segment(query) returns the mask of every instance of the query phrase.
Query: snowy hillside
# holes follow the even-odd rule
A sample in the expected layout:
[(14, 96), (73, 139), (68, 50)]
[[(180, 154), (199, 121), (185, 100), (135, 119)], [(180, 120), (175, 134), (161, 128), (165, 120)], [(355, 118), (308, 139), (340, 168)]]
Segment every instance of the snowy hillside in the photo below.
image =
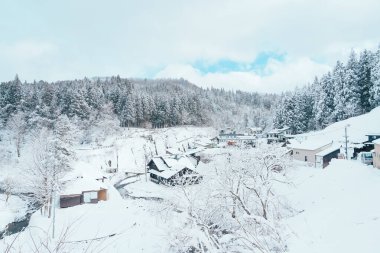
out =
[(380, 107), (377, 107), (370, 112), (359, 116), (350, 118), (345, 120), (334, 123), (322, 130), (296, 135), (296, 139), (300, 141), (306, 140), (319, 142), (320, 140), (327, 141), (333, 141), (334, 143), (343, 144), (345, 141), (345, 127), (347, 126), (348, 139), (350, 144), (355, 144), (365, 142), (367, 139), (366, 134), (370, 134), (379, 133), (380, 129), (378, 124), (380, 121)]

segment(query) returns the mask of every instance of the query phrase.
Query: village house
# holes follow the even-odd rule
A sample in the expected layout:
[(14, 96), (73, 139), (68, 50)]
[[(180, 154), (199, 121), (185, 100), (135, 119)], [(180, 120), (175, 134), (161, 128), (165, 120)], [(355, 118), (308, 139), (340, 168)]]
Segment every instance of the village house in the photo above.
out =
[(380, 169), (380, 139), (378, 139), (373, 141), (374, 145), (374, 149), (372, 153), (373, 153), (373, 166), (379, 169)]
[(197, 172), (193, 163), (189, 158), (184, 155), (178, 155), (170, 156), (158, 156), (153, 158), (148, 164), (148, 170), (150, 174), (150, 180), (158, 184), (172, 185), (181, 184), (189, 184), (198, 183), (202, 180), (202, 176)]
[(329, 142), (316, 140), (308, 140), (301, 143), (294, 142), (288, 147), (292, 149), (293, 159), (306, 162), (315, 166), (322, 168), (326, 167), (332, 158), (337, 158), (340, 150), (340, 147), (336, 145), (333, 145), (333, 142)]
[(267, 142), (268, 144), (278, 142), (286, 142), (287, 138), (287, 137), (291, 135), (291, 131), (289, 127), (285, 127), (278, 129), (274, 129), (268, 132), (267, 135)]
[(102, 181), (98, 180), (80, 177), (80, 178), (73, 179), (68, 181), (64, 182), (64, 189), (59, 193), (59, 197), (60, 207), (63, 208), (89, 203), (97, 203), (102, 200), (105, 201), (108, 199), (108, 189)]

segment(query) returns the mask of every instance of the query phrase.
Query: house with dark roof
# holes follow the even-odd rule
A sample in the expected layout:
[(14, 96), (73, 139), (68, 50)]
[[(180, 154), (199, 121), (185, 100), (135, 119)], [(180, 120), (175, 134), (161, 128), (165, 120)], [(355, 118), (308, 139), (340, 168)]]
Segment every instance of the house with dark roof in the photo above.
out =
[(191, 184), (198, 183), (202, 180), (202, 176), (197, 172), (195, 167), (193, 163), (189, 158), (184, 155), (168, 155), (164, 156), (157, 156), (151, 159), (147, 166), (148, 166), (148, 171), (150, 174), (150, 180), (158, 184), (172, 185), (185, 184)]

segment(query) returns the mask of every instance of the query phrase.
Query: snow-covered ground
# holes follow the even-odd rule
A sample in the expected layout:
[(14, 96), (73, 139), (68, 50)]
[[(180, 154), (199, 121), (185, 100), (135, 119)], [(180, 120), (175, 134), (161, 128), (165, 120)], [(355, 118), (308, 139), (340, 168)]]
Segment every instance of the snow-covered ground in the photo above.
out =
[(333, 160), (331, 164), (324, 170), (299, 165), (290, 175), (295, 186), (288, 192), (284, 193), (291, 203), (292, 207), (299, 211), (299, 214), (289, 219), (287, 223), (293, 235), (289, 238), (289, 252), (294, 253), (308, 252), (312, 253), (327, 252), (362, 252), (371, 253), (377, 252), (380, 247), (379, 232), (380, 224), (380, 203), (377, 195), (380, 191), (380, 170), (362, 164), (356, 161)]
[[(109, 190), (109, 200), (94, 204), (86, 204), (65, 209), (56, 208), (55, 231), (55, 240), (62, 240), (62, 246), (69, 252), (81, 252), (85, 249), (95, 252), (170, 252), (170, 245), (173, 231), (178, 231), (187, 221), (186, 215), (166, 203), (177, 196), (176, 189), (152, 183), (143, 176), (124, 181), (132, 183), (125, 186), (125, 198), (113, 187), (114, 183), (125, 177), (124, 171), (144, 172), (144, 154), (145, 150), (164, 154), (166, 146), (176, 149), (186, 147), (191, 141), (213, 136), (215, 131), (208, 128), (182, 127), (156, 130), (130, 129), (118, 136), (109, 137), (103, 145), (98, 147), (84, 146), (78, 147), (77, 154), (78, 160), (74, 163), (75, 171), (85, 176), (94, 177), (100, 174), (110, 176), (103, 171), (107, 161), (111, 159), (114, 166), (118, 154), (120, 171), (105, 182)], [(318, 252), (372, 253), (377, 251), (380, 247), (378, 232), (380, 225), (380, 204), (377, 200), (380, 189), (380, 171), (355, 161), (335, 160), (324, 170), (306, 166), (302, 163), (298, 164), (287, 174), (293, 184), (287, 185), (278, 185), (281, 195), (286, 198), (297, 214), (283, 220), (286, 227), (288, 251), (291, 253)], [(31, 219), (29, 228), (25, 232), (7, 237), (0, 241), (0, 253), (17, 236), (13, 251), (30, 252), (34, 246), (31, 238), (49, 242), (52, 248), (56, 243), (50, 239), (54, 221), (36, 212)], [(215, 165), (223, 166), (229, 149), (209, 149), (204, 156), (208, 162), (200, 166), (206, 176), (212, 176)], [(11, 221), (15, 216), (10, 217), (18, 207), (17, 203), (6, 208), (0, 202), (0, 218), (7, 216), (3, 223)], [(201, 183), (195, 187), (203, 187)], [(99, 240), (88, 241), (95, 238)], [(234, 150), (233, 154), (240, 151)]]

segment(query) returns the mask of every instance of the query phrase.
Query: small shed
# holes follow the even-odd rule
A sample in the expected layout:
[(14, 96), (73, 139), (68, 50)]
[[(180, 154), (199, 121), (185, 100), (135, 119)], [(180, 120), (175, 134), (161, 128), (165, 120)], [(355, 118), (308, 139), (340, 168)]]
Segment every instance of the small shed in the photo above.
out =
[(87, 203), (97, 203), (102, 200), (104, 201), (108, 199), (108, 189), (103, 183), (98, 181), (94, 179), (83, 178), (79, 178), (64, 182), (64, 189), (60, 193), (60, 207), (63, 208), (70, 207)]
[(333, 146), (318, 152), (315, 156), (315, 167), (319, 168), (323, 168), (327, 167), (332, 159), (335, 158), (337, 159), (340, 152), (340, 146)]
[(79, 205), (82, 203), (83, 203), (83, 198), (82, 194), (71, 194), (69, 195), (60, 195), (60, 206), (61, 208), (65, 208), (74, 206)]

